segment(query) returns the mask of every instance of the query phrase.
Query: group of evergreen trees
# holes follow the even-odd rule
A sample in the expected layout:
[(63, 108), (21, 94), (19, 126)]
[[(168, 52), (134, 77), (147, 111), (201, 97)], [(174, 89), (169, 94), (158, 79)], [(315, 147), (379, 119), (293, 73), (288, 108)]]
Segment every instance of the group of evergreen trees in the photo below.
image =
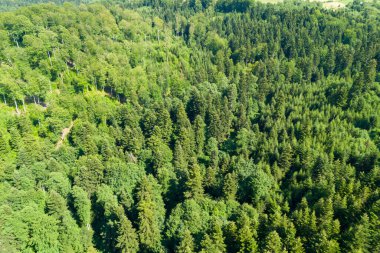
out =
[(205, 253), (242, 252), (380, 252), (380, 7), (376, 4), (353, 5), (339, 11), (327, 10), (316, 4), (308, 3), (266, 5), (249, 1), (209, 0), (173, 1), (158, 0), (74, 5), (39, 4), (0, 14), (0, 252), (180, 252), (200, 252)]

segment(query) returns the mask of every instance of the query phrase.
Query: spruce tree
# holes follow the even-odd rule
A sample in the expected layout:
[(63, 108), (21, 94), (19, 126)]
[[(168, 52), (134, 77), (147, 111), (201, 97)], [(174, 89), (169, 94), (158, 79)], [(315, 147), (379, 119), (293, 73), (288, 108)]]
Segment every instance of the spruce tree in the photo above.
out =
[(265, 240), (265, 244), (263, 252), (268, 253), (281, 253), (283, 252), (281, 239), (277, 232), (275, 231), (271, 231), (267, 236)]
[(145, 252), (160, 252), (162, 249), (161, 238), (162, 240), (161, 230), (163, 225), (165, 212), (162, 199), (160, 187), (152, 175), (144, 177), (141, 182), (137, 196), (138, 201), (137, 205), (138, 217), (138, 233), (140, 244), (140, 249)]
[(197, 155), (199, 155), (203, 154), (203, 151), (205, 143), (205, 126), (206, 126), (201, 116), (197, 115), (194, 122), (194, 127), (195, 147), (195, 151)]
[(248, 216), (244, 214), (240, 217), (239, 216), (238, 225), (238, 229), (237, 242), (239, 246), (239, 253), (251, 253), (256, 252), (258, 247), (255, 238), (255, 233), (250, 226), (250, 221)]
[(186, 188), (186, 192), (185, 190), (184, 196), (187, 198), (191, 198), (198, 199), (202, 197), (204, 190), (203, 191), (202, 181), (202, 177), (201, 170), (195, 158), (192, 158), (190, 162), (189, 169), (188, 177), (186, 183), (185, 182)]
[(192, 236), (189, 230), (187, 229), (186, 229), (181, 237), (179, 244), (176, 249), (176, 252), (181, 253), (193, 253), (194, 251), (194, 241)]
[(238, 183), (237, 178), (235, 173), (228, 173), (224, 178), (223, 191), (224, 197), (228, 200), (234, 200), (236, 196), (238, 189)]
[(116, 248), (122, 253), (134, 253), (138, 252), (139, 248), (139, 244), (138, 237), (136, 231), (133, 227), (131, 221), (127, 218), (123, 212), (122, 207), (119, 207), (117, 212), (118, 218), (118, 222), (117, 241)]
[(2, 155), (6, 153), (7, 153), (7, 152), (9, 148), (8, 144), (5, 139), (2, 133), (0, 131), (0, 155)]

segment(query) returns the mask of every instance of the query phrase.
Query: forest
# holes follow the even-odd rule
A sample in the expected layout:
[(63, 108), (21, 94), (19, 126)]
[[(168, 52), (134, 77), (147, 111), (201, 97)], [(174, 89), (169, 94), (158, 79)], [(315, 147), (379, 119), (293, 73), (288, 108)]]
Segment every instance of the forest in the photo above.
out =
[(329, 253), (346, 252), (365, 253), (380, 252), (380, 4), (355, 1), (338, 10), (328, 10), (317, 3), (294, 1), (276, 4), (265, 4), (250, 0), (183, 0), (85, 1), (32, 1), (0, 0), (0, 252), (82, 253), (162, 253), (166, 252), (191, 253)]

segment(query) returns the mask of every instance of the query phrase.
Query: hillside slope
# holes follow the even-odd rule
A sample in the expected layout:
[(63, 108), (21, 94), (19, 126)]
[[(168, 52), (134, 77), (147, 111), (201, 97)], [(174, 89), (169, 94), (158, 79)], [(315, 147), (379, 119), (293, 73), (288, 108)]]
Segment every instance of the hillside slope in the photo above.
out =
[(134, 5), (127, 8), (114, 4), (65, 5), (39, 4), (0, 14), (0, 251), (9, 252), (356, 252), (380, 252), (380, 166), (380, 21), (376, 7), (357, 6), (347, 11), (332, 11), (307, 4), (265, 5), (248, 1), (204, 1), (183, 2), (161, 1)]

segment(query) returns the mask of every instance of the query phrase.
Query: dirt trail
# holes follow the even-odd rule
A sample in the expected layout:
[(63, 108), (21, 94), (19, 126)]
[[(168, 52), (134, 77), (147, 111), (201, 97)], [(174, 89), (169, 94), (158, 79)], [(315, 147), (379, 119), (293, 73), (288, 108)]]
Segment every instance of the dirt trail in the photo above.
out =
[(72, 122), (71, 120), (70, 126), (68, 128), (64, 128), (62, 131), (61, 137), (59, 141), (58, 141), (56, 145), (56, 149), (58, 149), (62, 146), (63, 142), (66, 137), (70, 132), (74, 124), (73, 120)]

